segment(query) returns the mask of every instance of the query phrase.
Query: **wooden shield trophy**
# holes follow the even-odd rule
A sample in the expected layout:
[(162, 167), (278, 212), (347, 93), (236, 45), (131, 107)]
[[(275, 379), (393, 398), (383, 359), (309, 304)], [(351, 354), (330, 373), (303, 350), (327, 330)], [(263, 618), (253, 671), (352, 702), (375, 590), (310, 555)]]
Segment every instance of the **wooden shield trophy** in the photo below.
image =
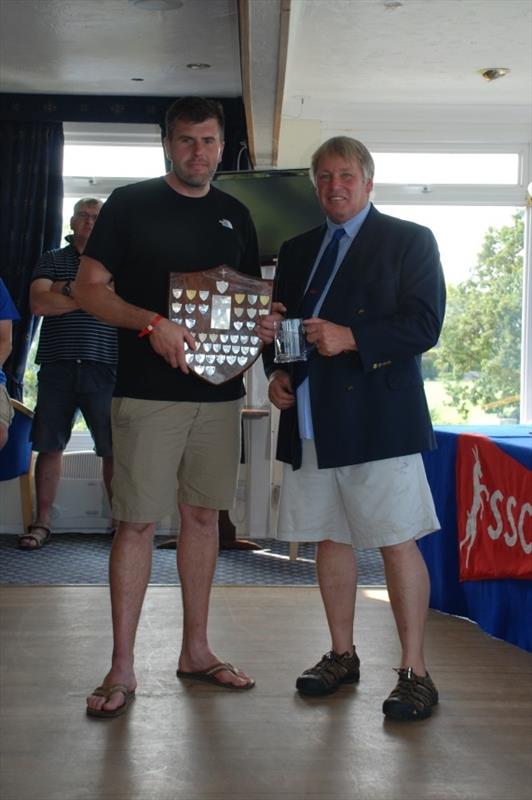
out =
[(189, 367), (196, 375), (212, 384), (221, 384), (236, 377), (251, 367), (261, 352), (262, 343), (255, 331), (259, 317), (270, 313), (272, 290), (272, 281), (253, 278), (224, 265), (210, 270), (185, 273), (171, 273), (169, 291), (169, 319), (177, 324), (186, 326), (195, 338), (195, 349), (186, 352), (186, 360)]

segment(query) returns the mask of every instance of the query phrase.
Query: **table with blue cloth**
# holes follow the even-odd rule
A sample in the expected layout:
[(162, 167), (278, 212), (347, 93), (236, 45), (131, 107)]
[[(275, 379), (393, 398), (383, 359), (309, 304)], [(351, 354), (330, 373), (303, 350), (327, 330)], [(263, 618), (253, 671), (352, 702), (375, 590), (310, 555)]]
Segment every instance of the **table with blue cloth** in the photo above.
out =
[(419, 546), (425, 559), (431, 579), (430, 607), (451, 614), (465, 617), (478, 623), (481, 628), (490, 634), (532, 652), (532, 580), (510, 578), (459, 581), (459, 556), (456, 485), (456, 469), (457, 451), (460, 434), (479, 434), (488, 438), (502, 451), (526, 468), (532, 469), (532, 426), (518, 425), (500, 425), (496, 426), (435, 426), (438, 449), (422, 455), (442, 530), (420, 539)]

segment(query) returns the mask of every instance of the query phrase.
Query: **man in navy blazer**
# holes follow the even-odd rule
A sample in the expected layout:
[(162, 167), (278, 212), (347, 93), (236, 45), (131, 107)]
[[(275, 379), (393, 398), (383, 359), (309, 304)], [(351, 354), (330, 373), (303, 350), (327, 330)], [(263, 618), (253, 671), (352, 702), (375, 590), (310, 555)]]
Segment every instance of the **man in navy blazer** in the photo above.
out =
[[(311, 350), (307, 363), (275, 364), (273, 346), (266, 347), (264, 358), (271, 402), (281, 411), (276, 457), (284, 463), (278, 530), (279, 539), (317, 542), (317, 573), (332, 640), (332, 650), (298, 678), (296, 685), (301, 694), (319, 695), (332, 693), (343, 683), (359, 681), (360, 664), (353, 642), (356, 577), (355, 548), (379, 548), (383, 554), (388, 590), (402, 648), (398, 684), (384, 703), (383, 712), (394, 719), (419, 719), (429, 716), (439, 697), (425, 666), (423, 640), (430, 588), (428, 573), (415, 540), (439, 528), (420, 453), (436, 447), (421, 374), (421, 354), (437, 344), (444, 316), (445, 286), (436, 241), (428, 228), (380, 213), (370, 204), (374, 170), (373, 159), (363, 144), (347, 137), (336, 137), (324, 143), (313, 156), (311, 174), (327, 224), (284, 243), (279, 254), (274, 298), (286, 318), (304, 318), (305, 334)], [(272, 342), (275, 313), (263, 319), (261, 329), (264, 342)]]

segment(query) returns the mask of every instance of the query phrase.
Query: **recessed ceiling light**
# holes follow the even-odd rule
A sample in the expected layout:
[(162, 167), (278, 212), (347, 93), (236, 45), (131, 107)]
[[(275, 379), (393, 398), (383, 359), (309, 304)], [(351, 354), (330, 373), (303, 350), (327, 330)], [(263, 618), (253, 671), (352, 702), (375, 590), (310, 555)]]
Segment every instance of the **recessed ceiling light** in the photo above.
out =
[(177, 10), (183, 6), (183, 0), (128, 0), (131, 4), (147, 10), (159, 11), (172, 10)]
[(143, 82), (144, 80), (144, 78), (140, 77), (135, 77), (131, 78), (131, 81), (138, 82)]
[(480, 70), (480, 73), (485, 80), (489, 82), (493, 81), (497, 79), (505, 76), (511, 72), (510, 68), (502, 67), (494, 67)]
[(211, 65), (207, 63), (190, 63), (186, 65), (187, 68), (193, 70), (203, 70), (208, 69), (212, 66)]

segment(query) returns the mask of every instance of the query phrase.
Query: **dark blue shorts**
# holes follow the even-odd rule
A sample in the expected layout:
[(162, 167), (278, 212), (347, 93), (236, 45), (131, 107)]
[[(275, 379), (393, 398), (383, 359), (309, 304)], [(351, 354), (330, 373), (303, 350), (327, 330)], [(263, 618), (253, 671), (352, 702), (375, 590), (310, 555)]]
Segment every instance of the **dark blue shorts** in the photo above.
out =
[(99, 362), (79, 360), (62, 360), (41, 365), (38, 375), (38, 394), (31, 436), (34, 451), (48, 453), (63, 451), (69, 441), (78, 412), (82, 413), (95, 443), (96, 455), (109, 458), (112, 454), (110, 410), (116, 374), (114, 367)]

